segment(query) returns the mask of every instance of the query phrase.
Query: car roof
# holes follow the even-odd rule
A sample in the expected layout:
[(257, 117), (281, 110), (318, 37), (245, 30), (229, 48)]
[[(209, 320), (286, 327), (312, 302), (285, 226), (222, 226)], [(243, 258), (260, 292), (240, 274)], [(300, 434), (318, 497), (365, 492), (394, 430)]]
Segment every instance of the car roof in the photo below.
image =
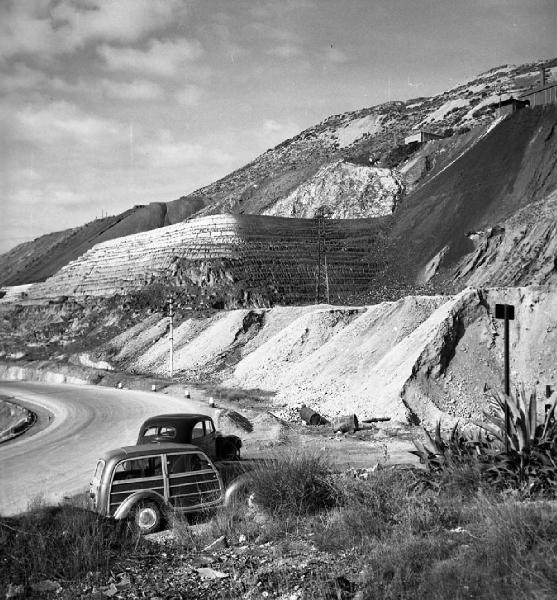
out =
[(128, 458), (130, 459), (145, 456), (173, 452), (203, 452), (199, 447), (191, 444), (184, 444), (172, 442), (165, 442), (156, 444), (151, 443), (132, 446), (124, 446), (107, 451), (101, 458), (106, 461), (115, 458)]
[(212, 418), (209, 416), (204, 414), (196, 413), (173, 413), (169, 414), (163, 414), (154, 416), (147, 419), (142, 425), (151, 425), (156, 424), (160, 422), (168, 423), (169, 422), (185, 422), (196, 421), (200, 419)]

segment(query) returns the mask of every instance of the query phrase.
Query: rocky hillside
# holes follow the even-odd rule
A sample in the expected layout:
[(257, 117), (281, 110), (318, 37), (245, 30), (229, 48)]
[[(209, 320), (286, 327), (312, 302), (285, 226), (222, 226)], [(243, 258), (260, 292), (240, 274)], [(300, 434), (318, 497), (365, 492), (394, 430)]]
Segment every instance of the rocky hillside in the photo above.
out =
[[(525, 109), (463, 135), (435, 141), (415, 149), (415, 155), (405, 157), (396, 179), (387, 168), (358, 166), (342, 162), (330, 163), (274, 207), (297, 213), (310, 211), (321, 202), (320, 209), (334, 216), (344, 207), (360, 216), (355, 219), (320, 219), (231, 214), (211, 215), (101, 243), (67, 265), (43, 283), (34, 284), (28, 291), (29, 299), (40, 300), (61, 297), (116, 296), (158, 285), (187, 306), (225, 308), (318, 302), (323, 299), (340, 304), (368, 304), (414, 293), (445, 293), (479, 280), (484, 285), (515, 285), (553, 281), (556, 276), (553, 248), (557, 214), (554, 196), (557, 185), (557, 104)], [(480, 241), (496, 232), (499, 240), (506, 227), (516, 232), (498, 247), (499, 271), (476, 255), (486, 243)], [(422, 162), (427, 166), (418, 186), (401, 198), (401, 174), (419, 170)], [(513, 268), (504, 270), (505, 251), (513, 252)], [(373, 190), (373, 200), (364, 201), (365, 191)], [(488, 252), (493, 261), (494, 244), (492, 237)], [(362, 218), (362, 213), (372, 211), (376, 216)], [(519, 235), (527, 236), (523, 243), (516, 245)]]
[[(319, 210), (336, 218), (389, 215), (412, 190), (418, 190), (435, 169), (440, 169), (482, 135), (493, 120), (500, 100), (535, 86), (539, 62), (520, 66), (505, 66), (490, 70), (471, 81), (432, 98), (420, 98), (405, 102), (394, 102), (333, 116), (269, 150), (249, 164), (218, 181), (177, 200), (136, 207), (117, 216), (100, 219), (74, 229), (51, 234), (21, 245), (0, 257), (0, 285), (16, 285), (44, 280), (100, 242), (177, 223), (189, 217), (226, 212), (311, 217)], [(405, 146), (402, 139), (414, 129), (422, 126), (447, 138), (421, 146)], [(545, 63), (556, 74), (557, 59)]]
[[(464, 152), (457, 146), (446, 148), (446, 157), (436, 165), (423, 181), (422, 185), (404, 198), (397, 210), (391, 234), (393, 257), (402, 276), (430, 279), (434, 270), (431, 263), (438, 263), (438, 280), (450, 279), (456, 266), (462, 261), (469, 265), (467, 278), (461, 274), (458, 280), (464, 283), (472, 282), (472, 274), (479, 265), (470, 253), (475, 250), (474, 241), (486, 236), (483, 232), (501, 227), (511, 218), (514, 229), (525, 229), (531, 219), (554, 221), (557, 216), (552, 194), (557, 187), (557, 104), (533, 109), (524, 109), (498, 123), (494, 122), (490, 129), (469, 140)], [(550, 232), (542, 228), (531, 232), (530, 245), (521, 245), (519, 262), (536, 263), (537, 252), (543, 247)], [(514, 271), (504, 282), (509, 286), (531, 281), (535, 273), (532, 265), (527, 272)], [(484, 269), (483, 283), (494, 285), (500, 283), (499, 279), (490, 279)], [(537, 201), (535, 214), (532, 208)]]
[[(394, 421), (429, 424), (481, 416), (491, 389), (500, 389), (503, 369), (502, 321), (494, 318), (494, 303), (504, 302), (515, 305), (516, 317), (511, 326), (511, 374), (513, 385), (523, 382), (528, 389), (537, 387), (541, 398), (546, 385), (557, 386), (557, 372), (554, 350), (557, 344), (557, 289), (553, 286), (518, 288), (468, 289), (454, 296), (413, 296), (369, 306), (352, 307), (323, 305), (234, 310), (201, 314), (179, 308), (174, 321), (174, 382), (219, 384), (238, 390), (236, 394), (267, 399), (275, 413), (286, 419), (296, 418), (298, 408), (304, 403), (327, 417), (355, 413), (361, 418), (391, 417)], [(96, 367), (94, 382), (105, 380), (115, 385), (120, 371), (162, 378), (169, 376), (169, 323), (163, 312), (141, 309), (129, 301), (125, 306), (114, 302), (110, 311), (99, 302), (28, 306), (26, 310), (4, 311), (0, 323), (0, 355), (4, 377), (25, 377), (28, 360), (51, 358), (48, 370), (64, 372), (70, 362), (81, 368)]]

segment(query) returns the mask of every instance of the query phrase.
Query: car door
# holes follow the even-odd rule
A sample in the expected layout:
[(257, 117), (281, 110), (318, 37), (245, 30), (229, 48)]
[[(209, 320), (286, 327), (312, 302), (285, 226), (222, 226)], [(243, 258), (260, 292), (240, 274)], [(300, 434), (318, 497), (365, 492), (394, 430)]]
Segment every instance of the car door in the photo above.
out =
[(109, 501), (109, 514), (113, 514), (120, 505), (127, 497), (136, 492), (140, 492), (148, 490), (154, 491), (162, 497), (165, 497), (165, 489), (161, 455), (147, 456), (123, 460), (115, 467), (110, 490)]
[(221, 479), (217, 470), (207, 457), (202, 452), (183, 452), (166, 454), (166, 466), (168, 477), (169, 502), (176, 509), (189, 512), (218, 504), (222, 501), (224, 491)]
[(191, 434), (191, 443), (199, 447), (212, 459), (216, 458), (216, 432), (212, 420), (208, 418), (198, 421), (192, 429)]

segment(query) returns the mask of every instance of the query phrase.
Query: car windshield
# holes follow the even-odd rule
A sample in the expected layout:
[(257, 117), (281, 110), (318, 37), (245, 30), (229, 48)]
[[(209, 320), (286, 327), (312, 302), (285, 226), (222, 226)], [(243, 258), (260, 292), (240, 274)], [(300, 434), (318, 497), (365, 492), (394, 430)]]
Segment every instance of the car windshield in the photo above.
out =
[(204, 424), (201, 420), (200, 422), (196, 423), (192, 430), (191, 437), (192, 440), (203, 437), (205, 434), (204, 428)]

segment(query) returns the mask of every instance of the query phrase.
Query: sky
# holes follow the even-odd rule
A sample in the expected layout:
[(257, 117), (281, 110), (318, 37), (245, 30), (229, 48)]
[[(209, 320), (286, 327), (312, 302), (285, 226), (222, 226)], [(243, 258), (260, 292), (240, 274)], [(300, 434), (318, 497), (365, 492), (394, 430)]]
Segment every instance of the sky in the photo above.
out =
[(138, 204), (170, 201), (218, 179), (289, 137), (333, 114), (397, 100), (439, 93), (497, 65), (522, 63), (557, 56), (557, 1), (545, 0), (0, 0), (0, 252), (46, 233), (79, 225), (103, 215), (116, 214)]

